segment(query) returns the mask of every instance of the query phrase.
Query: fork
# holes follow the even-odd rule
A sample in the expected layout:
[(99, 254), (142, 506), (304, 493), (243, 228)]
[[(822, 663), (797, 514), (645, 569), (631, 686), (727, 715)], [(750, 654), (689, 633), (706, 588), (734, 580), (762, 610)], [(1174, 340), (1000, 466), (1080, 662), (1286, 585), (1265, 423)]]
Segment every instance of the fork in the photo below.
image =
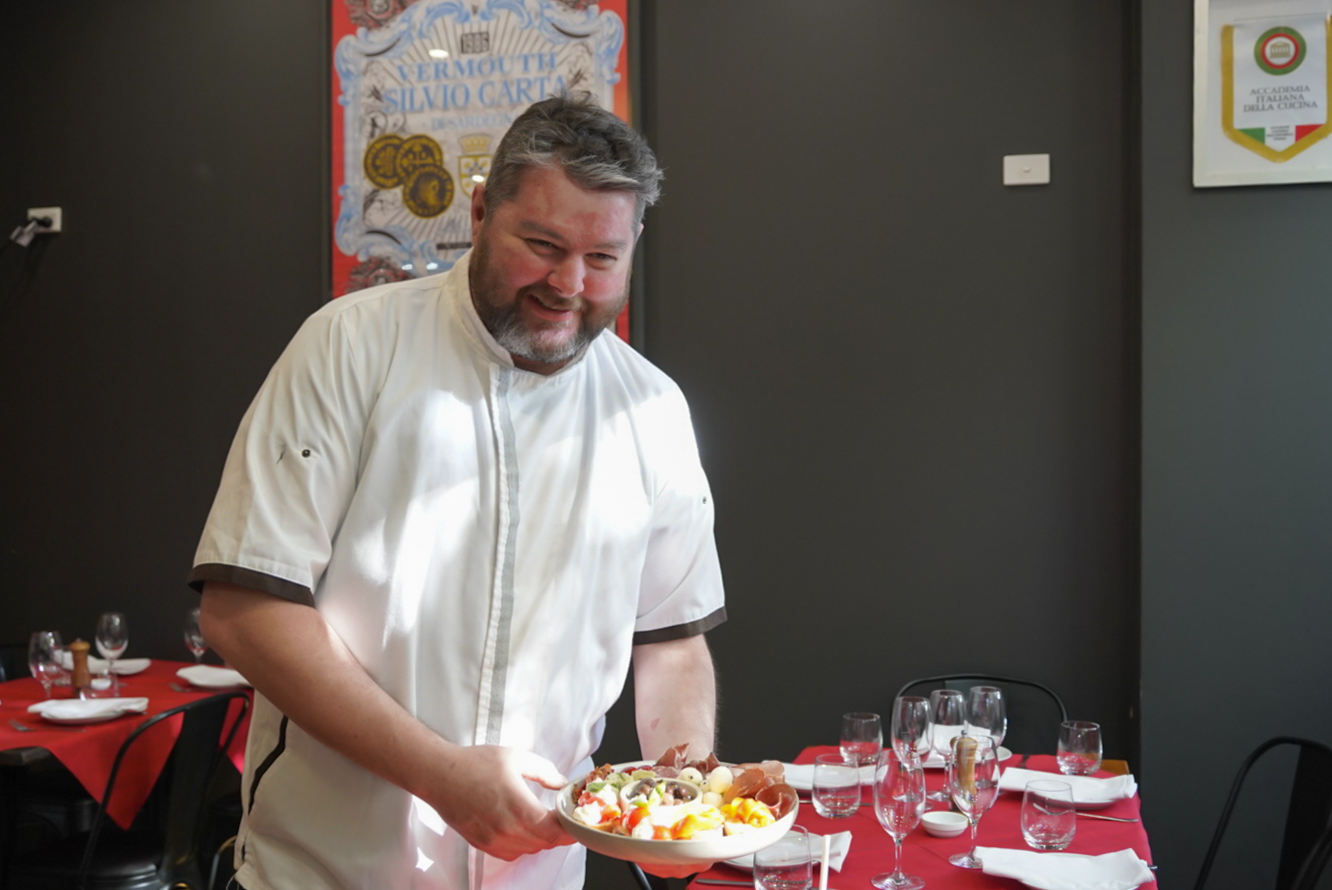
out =
[(20, 732), (36, 732), (49, 730), (60, 731), (85, 732), (85, 728), (66, 726), (56, 726), (44, 727), (40, 729), (28, 726), (15, 719), (10, 719), (9, 723), (11, 727)]

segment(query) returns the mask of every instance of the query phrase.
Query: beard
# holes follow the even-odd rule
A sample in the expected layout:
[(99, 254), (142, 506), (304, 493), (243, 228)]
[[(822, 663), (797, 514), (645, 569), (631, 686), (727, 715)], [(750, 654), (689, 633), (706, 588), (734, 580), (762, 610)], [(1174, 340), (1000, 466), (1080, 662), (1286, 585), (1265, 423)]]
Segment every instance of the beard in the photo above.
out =
[[(498, 269), (492, 267), (489, 245), (483, 232), (474, 246), (469, 272), (469, 283), (473, 304), (482, 322), (498, 344), (516, 358), (544, 364), (565, 363), (581, 355), (595, 338), (616, 320), (630, 296), (627, 275), (623, 292), (615, 302), (598, 309), (577, 297), (571, 298), (561, 296), (542, 284), (523, 286), (515, 293), (509, 290)], [(525, 315), (521, 307), (530, 296), (551, 309), (572, 310), (577, 313), (577, 327), (572, 330), (566, 325), (546, 325), (531, 321)]]

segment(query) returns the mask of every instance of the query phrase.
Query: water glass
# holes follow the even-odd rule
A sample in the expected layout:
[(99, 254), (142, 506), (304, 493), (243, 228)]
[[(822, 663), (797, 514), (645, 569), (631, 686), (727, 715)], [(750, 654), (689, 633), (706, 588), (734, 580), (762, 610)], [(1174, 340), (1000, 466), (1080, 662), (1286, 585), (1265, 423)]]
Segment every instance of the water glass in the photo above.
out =
[(1102, 757), (1101, 727), (1095, 722), (1069, 720), (1061, 723), (1059, 733), (1057, 751), (1057, 761), (1060, 772), (1066, 775), (1092, 775), (1100, 769)]
[(922, 761), (929, 753), (931, 741), (931, 720), (928, 700), (919, 696), (901, 696), (894, 701), (891, 728), (892, 747), (902, 759)]
[(967, 726), (969, 735), (986, 735), (993, 739), (996, 748), (1001, 745), (1006, 734), (1007, 722), (1005, 702), (1001, 688), (989, 686), (975, 686), (969, 690), (967, 706)]
[[(965, 731), (965, 700), (961, 690), (943, 689), (932, 690), (930, 695), (931, 745), (932, 752), (942, 758), (945, 764), (951, 755), (951, 748), (953, 740)], [(946, 791), (942, 789), (929, 793), (928, 797), (931, 801), (944, 802), (950, 799)]]
[(821, 754), (816, 757), (813, 772), (812, 799), (816, 812), (825, 818), (836, 819), (855, 815), (861, 802), (861, 795), (858, 764), (848, 762), (839, 754)]
[(807, 831), (801, 826), (793, 826), (782, 838), (755, 853), (753, 877), (755, 890), (810, 890), (813, 884), (813, 857)]
[(187, 614), (184, 632), (185, 644), (194, 657), (196, 664), (200, 663), (203, 655), (208, 648), (207, 643), (200, 628), (200, 607), (193, 607)]
[(63, 644), (59, 633), (54, 631), (34, 631), (30, 637), (28, 652), (28, 664), (31, 675), (42, 684), (47, 700), (51, 697), (51, 688), (56, 679), (65, 673), (59, 657)]
[(118, 695), (121, 683), (115, 672), (115, 661), (126, 651), (128, 644), (128, 636), (127, 623), (123, 614), (118, 612), (107, 612), (100, 615), (96, 629), (95, 642), (99, 654), (110, 663), (109, 668), (111, 675), (113, 688)]
[(878, 714), (866, 712), (854, 712), (843, 715), (840, 742), (840, 748), (844, 759), (862, 766), (873, 765), (877, 762), (878, 754), (882, 747), (883, 738), (881, 721)]
[(1021, 829), (1024, 840), (1032, 848), (1039, 851), (1060, 851), (1066, 849), (1073, 840), (1076, 830), (1076, 813), (1071, 786), (1066, 782), (1051, 780), (1036, 780), (1026, 784), (1021, 811)]

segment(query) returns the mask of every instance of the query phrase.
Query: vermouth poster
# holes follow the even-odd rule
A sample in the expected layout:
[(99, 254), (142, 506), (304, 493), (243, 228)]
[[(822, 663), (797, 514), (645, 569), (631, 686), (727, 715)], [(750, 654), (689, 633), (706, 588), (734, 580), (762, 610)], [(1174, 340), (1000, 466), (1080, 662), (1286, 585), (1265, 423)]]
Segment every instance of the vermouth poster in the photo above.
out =
[(1332, 120), (1329, 116), (1329, 99), (1332, 95), (1332, 70), (1329, 66), (1329, 47), (1332, 43), (1332, 8), (1327, 0), (1258, 3), (1239, 0), (1199, 0), (1196, 44), (1194, 184), (1198, 186), (1239, 185), (1332, 180)]
[(561, 91), (588, 91), (602, 105), (630, 122), (626, 29), (627, 0), (333, 0), (332, 166), (333, 170), (333, 297), (377, 284), (447, 271), (471, 245), (469, 205), (474, 186), (484, 181), (496, 146), (511, 122), (531, 104)]

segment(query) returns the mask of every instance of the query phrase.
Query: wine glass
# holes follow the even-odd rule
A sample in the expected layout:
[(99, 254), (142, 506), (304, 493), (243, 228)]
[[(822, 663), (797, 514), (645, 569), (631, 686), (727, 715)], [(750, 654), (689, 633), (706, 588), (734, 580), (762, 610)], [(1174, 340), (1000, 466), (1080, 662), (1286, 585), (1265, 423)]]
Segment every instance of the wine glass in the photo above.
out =
[(967, 731), (969, 735), (984, 735), (992, 739), (996, 748), (1001, 744), (1006, 734), (1007, 723), (1005, 701), (1002, 692), (999, 688), (990, 686), (976, 686), (969, 690), (967, 709)]
[(843, 715), (840, 742), (840, 749), (844, 758), (849, 762), (862, 766), (874, 764), (882, 747), (882, 728), (879, 714), (864, 712), (854, 712)]
[(46, 699), (50, 699), (52, 686), (58, 676), (64, 673), (64, 669), (59, 660), (59, 656), (63, 643), (58, 632), (52, 631), (36, 631), (31, 634), (28, 651), (28, 664), (31, 675), (40, 682), (44, 690)]
[(919, 761), (929, 752), (931, 743), (930, 734), (930, 713), (928, 700), (920, 696), (902, 696), (895, 699), (891, 724), (892, 747), (904, 760), (915, 759)]
[(969, 821), (972, 846), (970, 853), (951, 855), (949, 862), (959, 867), (975, 869), (981, 868), (981, 862), (975, 855), (977, 829), (980, 818), (997, 799), (1000, 770), (996, 754), (997, 744), (989, 735), (959, 737), (956, 741), (951, 759), (947, 765), (946, 787), (956, 807)]
[(807, 830), (800, 826), (793, 826), (778, 841), (754, 854), (753, 880), (756, 890), (810, 890), (813, 884), (813, 857)]
[(188, 611), (184, 631), (184, 639), (187, 647), (194, 657), (196, 664), (200, 663), (203, 655), (207, 650), (208, 646), (200, 628), (200, 609), (196, 607)]
[(108, 668), (113, 684), (113, 694), (118, 696), (121, 684), (115, 669), (115, 662), (124, 652), (128, 645), (128, 631), (125, 616), (118, 612), (107, 612), (100, 615), (96, 631), (95, 641), (99, 654), (110, 663)]
[(895, 853), (894, 872), (873, 877), (872, 884), (882, 890), (919, 890), (926, 884), (920, 877), (904, 874), (901, 868), (902, 841), (919, 823), (926, 807), (926, 788), (923, 768), (919, 756), (911, 755), (904, 757), (898, 750), (886, 749), (880, 754), (876, 768), (873, 789), (875, 814), (882, 827), (894, 841)]
[[(953, 739), (962, 734), (965, 729), (965, 702), (963, 694), (960, 690), (940, 689), (931, 692), (930, 699), (931, 735), (931, 749), (946, 761), (951, 755)], [(949, 794), (943, 789), (931, 793), (927, 796), (931, 801), (942, 802), (949, 800)]]

